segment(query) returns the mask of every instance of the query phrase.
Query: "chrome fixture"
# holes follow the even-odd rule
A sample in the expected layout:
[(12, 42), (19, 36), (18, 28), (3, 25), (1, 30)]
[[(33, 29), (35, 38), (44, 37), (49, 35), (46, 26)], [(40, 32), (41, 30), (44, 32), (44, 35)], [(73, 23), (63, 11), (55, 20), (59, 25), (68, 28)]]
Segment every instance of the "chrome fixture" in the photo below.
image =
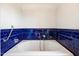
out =
[(11, 26), (11, 30), (7, 38), (3, 38), (3, 42), (7, 42), (5, 41), (9, 40), (10, 37), (12, 33), (14, 28), (12, 24)]

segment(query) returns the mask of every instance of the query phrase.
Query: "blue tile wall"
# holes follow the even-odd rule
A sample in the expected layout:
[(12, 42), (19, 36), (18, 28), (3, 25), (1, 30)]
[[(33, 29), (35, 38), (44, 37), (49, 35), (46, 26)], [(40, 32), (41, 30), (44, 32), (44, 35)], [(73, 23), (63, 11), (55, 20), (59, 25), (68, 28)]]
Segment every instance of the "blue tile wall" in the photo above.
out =
[(1, 55), (1, 29), (0, 31), (0, 57)]
[[(1, 55), (1, 39), (0, 40), (0, 57)], [(1, 38), (1, 34), (0, 37)]]
[[(21, 30), (18, 30), (14, 29), (9, 39), (8, 40), (6, 40), (10, 32), (11, 29), (2, 29), (1, 32), (1, 55), (2, 55), (14, 46), (18, 43), (20, 42), (22, 37), (21, 38), (22, 35)], [(14, 42), (14, 39), (18, 39), (18, 41), (16, 42)], [(4, 42), (3, 38), (4, 39), (7, 41)]]
[[(45, 40), (43, 39), (47, 40), (51, 38), (49, 38), (50, 35), (52, 39), (52, 36), (54, 39), (54, 35), (55, 36), (53, 31), (55, 31), (55, 29), (28, 29), (22, 28), (24, 29), (13, 29), (13, 31), (9, 39), (7, 40), (6, 40), (11, 30), (12, 29), (1, 29), (1, 55), (2, 55), (14, 46), (18, 43), (23, 40), (43, 40), (41, 39)], [(15, 44), (14, 39), (18, 39), (19, 41), (16, 43)], [(7, 42), (4, 42), (4, 38), (6, 41)], [(42, 36), (45, 35), (45, 37)], [(50, 34), (49, 35), (49, 33), (50, 33)]]
[(79, 30), (73, 29), (57, 29), (57, 32), (58, 36), (57, 37), (57, 41), (71, 52), (76, 56), (79, 56)]
[[(51, 28), (53, 29), (47, 28), (48, 29), (44, 28), (39, 29), (27, 28), (20, 28), (22, 29), (18, 28), (20, 29), (14, 29), (9, 39), (9, 41), (8, 39), (5, 43), (3, 40), (3, 39), (7, 39), (7, 38), (9, 34), (11, 29), (1, 29), (1, 39), (0, 37), (1, 41), (0, 39), (1, 43), (1, 55), (2, 55), (14, 46), (23, 40), (43, 40), (41, 39), (46, 40), (50, 40), (55, 39), (56, 40), (62, 45), (75, 55), (78, 56), (79, 56), (79, 30), (73, 29), (61, 29)], [(14, 40), (17, 39), (18, 39), (18, 42), (15, 43)]]

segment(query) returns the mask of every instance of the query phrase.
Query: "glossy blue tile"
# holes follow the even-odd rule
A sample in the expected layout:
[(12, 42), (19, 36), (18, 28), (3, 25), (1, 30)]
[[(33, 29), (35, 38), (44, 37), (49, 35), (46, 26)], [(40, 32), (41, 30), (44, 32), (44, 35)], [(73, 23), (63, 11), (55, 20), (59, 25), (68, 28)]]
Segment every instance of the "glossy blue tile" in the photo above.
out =
[(60, 43), (66, 48), (74, 54), (74, 55), (79, 56), (79, 40), (78, 42), (79, 38), (79, 30), (73, 29), (58, 29), (58, 40), (56, 40)]
[[(18, 29), (14, 29), (9, 39), (9, 41), (8, 39), (5, 43), (3, 40), (3, 39), (7, 39), (8, 36), (11, 30), (12, 29), (2, 29), (1, 32), (1, 55), (2, 55), (14, 46), (18, 43), (18, 41), (15, 45), (14, 40), (15, 39), (19, 39), (19, 43), (21, 40), (41, 40), (39, 39), (43, 40), (41, 39), (46, 40), (52, 39), (53, 40), (54, 39), (58, 41), (60, 43), (66, 48), (70, 51), (75, 55), (79, 55), (79, 30), (73, 29), (55, 29), (57, 28), (47, 29), (46, 28), (44, 29), (45, 28), (41, 29), (43, 28), (39, 29), (27, 28), (29, 29), (25, 28), (20, 28)], [(11, 45), (8, 44), (12, 43), (11, 44)]]

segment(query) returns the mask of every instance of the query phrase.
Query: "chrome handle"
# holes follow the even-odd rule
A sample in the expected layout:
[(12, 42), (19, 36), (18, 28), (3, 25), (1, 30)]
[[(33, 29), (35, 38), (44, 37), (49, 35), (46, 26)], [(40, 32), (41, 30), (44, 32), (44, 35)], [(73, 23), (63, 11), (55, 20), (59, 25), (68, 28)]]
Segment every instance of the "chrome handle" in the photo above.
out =
[(11, 26), (11, 30), (7, 38), (2, 40), (4, 41), (2, 42), (6, 42), (10, 37), (13, 31), (13, 27), (14, 28), (12, 24)]

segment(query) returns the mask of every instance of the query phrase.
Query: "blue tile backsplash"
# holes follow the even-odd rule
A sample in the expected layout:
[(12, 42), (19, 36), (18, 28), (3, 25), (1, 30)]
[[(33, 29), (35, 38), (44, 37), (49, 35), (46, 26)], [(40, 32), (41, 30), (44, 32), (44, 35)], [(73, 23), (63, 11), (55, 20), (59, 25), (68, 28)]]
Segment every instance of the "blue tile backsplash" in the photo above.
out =
[(14, 46), (23, 40), (43, 40), (41, 39), (46, 40), (53, 40), (51, 39), (57, 40), (60, 44), (66, 48), (75, 55), (78, 56), (79, 56), (79, 30), (73, 29), (58, 29), (54, 28), (50, 29), (51, 28), (47, 29), (49, 28), (45, 29), (47, 28), (43, 29), (45, 28), (36, 29), (28, 28), (30, 29), (24, 28), (20, 28), (22, 29), (13, 29), (13, 33), (12, 31), (11, 35), (8, 40), (6, 40), (11, 30), (12, 29), (1, 29), (1, 39), (0, 37), (1, 41), (0, 39), (1, 43), (1, 55), (2, 55)]

